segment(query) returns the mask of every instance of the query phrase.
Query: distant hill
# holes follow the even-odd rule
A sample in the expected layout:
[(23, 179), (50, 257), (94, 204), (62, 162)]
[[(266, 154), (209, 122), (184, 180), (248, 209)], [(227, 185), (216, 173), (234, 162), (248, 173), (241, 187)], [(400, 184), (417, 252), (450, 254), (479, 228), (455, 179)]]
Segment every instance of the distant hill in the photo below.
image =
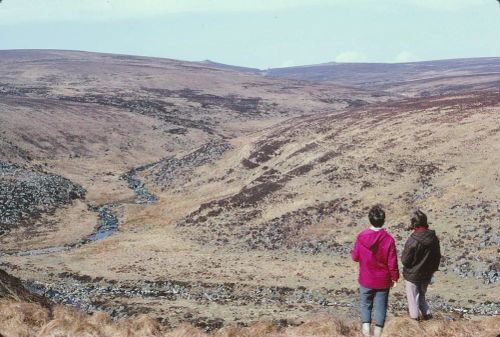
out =
[(199, 62), (207, 66), (217, 68), (236, 71), (243, 72), (251, 74), (255, 74), (257, 75), (262, 73), (262, 70), (255, 68), (253, 68), (238, 66), (229, 65), (221, 63), (214, 62), (210, 60), (206, 60), (201, 62)]
[(339, 63), (333, 62), (321, 64), (269, 69), (260, 71), (252, 68), (235, 67), (212, 62), (210, 64), (215, 67), (223, 69), (230, 69), (255, 74), (260, 74), (267, 77), (320, 82), (331, 82), (342, 85), (355, 86), (370, 90), (386, 90), (397, 93), (408, 94), (412, 96), (426, 96), (451, 93), (461, 91), (495, 88), (500, 86), (500, 57), (490, 57), (488, 58), (472, 58), (403, 63)]
[(461, 75), (475, 75), (496, 73), (500, 74), (500, 57), (494, 57), (492, 58), (477, 58), (442, 60), (417, 62), (403, 63), (337, 63), (333, 62), (315, 65), (311, 65), (283, 68), (273, 68), (266, 71), (266, 76), (290, 78), (302, 80), (329, 81), (336, 81), (346, 83), (362, 85), (373, 83), (391, 83), (411, 80), (426, 79), (437, 77)]

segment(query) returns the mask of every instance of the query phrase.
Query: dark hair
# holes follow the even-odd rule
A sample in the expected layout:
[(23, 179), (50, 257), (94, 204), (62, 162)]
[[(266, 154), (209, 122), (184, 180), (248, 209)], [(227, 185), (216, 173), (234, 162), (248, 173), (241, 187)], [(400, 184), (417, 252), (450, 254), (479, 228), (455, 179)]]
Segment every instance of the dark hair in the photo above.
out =
[(413, 209), (411, 215), (411, 227), (409, 228), (413, 229), (417, 227), (423, 227), (428, 228), (427, 215), (419, 209)]
[(375, 227), (382, 227), (385, 221), (385, 213), (382, 206), (380, 205), (374, 205), (370, 210), (368, 215), (370, 223)]

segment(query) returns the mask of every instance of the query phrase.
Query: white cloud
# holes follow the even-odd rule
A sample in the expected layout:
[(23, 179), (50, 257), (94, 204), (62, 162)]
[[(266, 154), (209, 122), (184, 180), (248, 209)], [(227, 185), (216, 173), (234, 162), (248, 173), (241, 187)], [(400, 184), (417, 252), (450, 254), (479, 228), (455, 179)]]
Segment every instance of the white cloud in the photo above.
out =
[(355, 51), (346, 51), (337, 55), (334, 62), (345, 63), (362, 62), (366, 62), (367, 60), (366, 56), (362, 53)]
[(394, 60), (394, 62), (398, 63), (413, 62), (418, 61), (419, 59), (416, 55), (411, 52), (407, 51), (402, 51), (398, 54), (397, 54)]

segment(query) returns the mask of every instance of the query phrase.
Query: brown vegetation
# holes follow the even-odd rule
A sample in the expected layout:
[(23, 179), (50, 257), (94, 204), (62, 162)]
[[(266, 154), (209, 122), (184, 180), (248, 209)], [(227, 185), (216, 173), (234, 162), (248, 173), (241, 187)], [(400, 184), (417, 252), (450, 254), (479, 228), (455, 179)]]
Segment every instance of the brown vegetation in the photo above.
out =
[[(407, 212), (416, 205), (426, 210), (441, 240), (445, 258), (428, 297), (436, 312), (466, 312), (470, 315), (497, 315), (500, 309), (498, 247), (500, 239), (498, 166), (500, 110), (498, 83), (498, 59), (461, 61), (472, 77), (447, 70), (446, 62), (437, 62), (432, 77), (418, 72), (402, 76), (396, 69), (380, 73), (377, 66), (366, 66), (362, 82), (369, 83), (369, 90), (331, 84), (263, 77), (258, 74), (216, 69), (210, 64), (113, 55), (55, 51), (1, 51), (0, 56), (0, 160), (62, 176), (87, 189), (86, 198), (69, 204), (18, 230), (12, 230), (0, 237), (1, 249), (11, 254), (2, 256), (2, 268), (57, 303), (72, 303), (90, 313), (104, 310), (117, 319), (145, 313), (159, 321), (163, 329), (186, 322), (210, 331), (233, 324), (249, 325), (257, 321), (278, 321), (297, 326), (307, 315), (325, 312), (334, 317), (356, 315), (356, 267), (348, 253), (356, 233), (367, 224), (366, 208), (375, 202), (383, 203), (390, 215), (386, 226), (402, 246), (406, 237)], [(94, 210), (102, 204), (113, 204), (120, 229), (107, 239), (51, 254), (13, 254), (22, 251), (72, 244), (94, 232), (100, 216)], [(225, 327), (218, 335), (312, 335), (332, 330), (316, 320), (301, 327), (280, 328), (262, 324), (257, 328)], [(393, 291), (390, 311), (396, 315), (405, 313), (404, 285), (400, 283)], [(81, 320), (96, 325), (90, 318), (62, 319), (68, 327)], [(193, 336), (193, 328), (179, 328), (170, 334)], [(139, 191), (147, 197), (143, 203), (134, 203)], [(51, 313), (39, 328), (55, 318)], [(22, 302), (29, 299), (8, 297)]]
[[(210, 337), (335, 337), (339, 336), (352, 337), (359, 336), (360, 331), (357, 322), (351, 320), (341, 319), (326, 315), (320, 315), (310, 319), (297, 326), (281, 327), (270, 322), (257, 322), (247, 327), (232, 325), (226, 326), (215, 332), (208, 334), (188, 324), (183, 324), (172, 330), (166, 331), (153, 319), (145, 315), (140, 315), (126, 320), (114, 321), (105, 313), (99, 312), (90, 315), (86, 315), (66, 307), (58, 306), (51, 310), (32, 303), (17, 302), (2, 300), (0, 304), (0, 336), (13, 337)], [(388, 320), (383, 336), (392, 337), (412, 337), (416, 336), (429, 337), (497, 337), (500, 330), (500, 317), (454, 321), (437, 320), (421, 323), (416, 322), (407, 318), (393, 317)]]

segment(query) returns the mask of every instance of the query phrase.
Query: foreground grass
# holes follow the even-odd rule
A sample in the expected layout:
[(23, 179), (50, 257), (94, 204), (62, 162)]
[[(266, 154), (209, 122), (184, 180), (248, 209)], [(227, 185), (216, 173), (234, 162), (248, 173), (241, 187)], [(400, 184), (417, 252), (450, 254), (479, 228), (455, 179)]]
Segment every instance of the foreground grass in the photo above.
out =
[[(153, 319), (144, 315), (116, 322), (111, 320), (107, 314), (100, 312), (91, 315), (87, 315), (63, 306), (57, 306), (50, 310), (35, 304), (2, 300), (0, 304), (0, 337), (7, 337), (309, 337), (361, 336), (357, 322), (341, 320), (327, 316), (320, 316), (310, 320), (297, 327), (280, 328), (268, 322), (262, 322), (256, 323), (249, 327), (228, 326), (211, 334), (207, 334), (189, 325), (183, 325), (173, 330), (166, 331)], [(436, 320), (423, 323), (418, 323), (409, 319), (396, 317), (389, 320), (384, 331), (384, 336), (405, 337), (470, 337), (474, 336), (485, 337), (500, 337), (500, 316), (481, 319), (454, 321), (442, 321)]]

